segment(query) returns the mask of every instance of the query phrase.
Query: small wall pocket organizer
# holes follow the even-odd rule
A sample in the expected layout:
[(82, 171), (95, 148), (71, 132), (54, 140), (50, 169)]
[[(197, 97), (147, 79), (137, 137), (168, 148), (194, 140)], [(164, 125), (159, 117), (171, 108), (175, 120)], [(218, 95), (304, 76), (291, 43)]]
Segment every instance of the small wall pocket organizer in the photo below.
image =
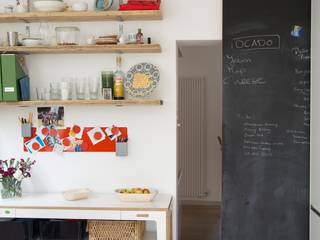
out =
[(28, 118), (19, 117), (19, 119), (21, 126), (21, 136), (24, 137), (31, 137), (32, 135), (32, 124), (33, 114), (31, 113), (30, 112)]
[(30, 123), (21, 123), (21, 133), (22, 137), (31, 137), (32, 135), (32, 124)]
[(121, 142), (118, 141), (116, 144), (116, 156), (122, 157), (127, 156), (128, 156), (128, 144), (127, 140), (123, 142), (119, 141)]
[[(32, 154), (38, 152), (54, 152), (60, 154), (64, 152), (115, 152), (117, 156), (122, 156), (120, 157), (128, 156), (128, 132), (126, 127), (119, 127), (115, 126), (109, 127), (82, 127), (78, 125), (75, 125), (71, 127), (61, 128), (57, 128), (53, 125), (46, 126), (42, 126), (38, 128), (33, 128), (26, 125), (28, 124), (22, 124), (22, 128), (24, 140), (24, 151), (28, 152)], [(31, 131), (31, 135), (29, 135), (29, 130)]]

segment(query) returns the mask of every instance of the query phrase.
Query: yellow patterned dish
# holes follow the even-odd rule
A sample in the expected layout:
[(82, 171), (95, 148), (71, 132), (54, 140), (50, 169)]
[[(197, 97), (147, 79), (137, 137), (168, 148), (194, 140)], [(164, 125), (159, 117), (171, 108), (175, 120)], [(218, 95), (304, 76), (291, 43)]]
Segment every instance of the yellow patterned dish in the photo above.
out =
[(141, 63), (134, 66), (130, 69), (126, 75), (125, 83), (124, 85), (126, 90), (130, 96), (135, 97), (145, 97), (150, 95), (155, 89), (160, 80), (160, 73), (157, 67), (156, 68), (153, 64), (147, 63)]

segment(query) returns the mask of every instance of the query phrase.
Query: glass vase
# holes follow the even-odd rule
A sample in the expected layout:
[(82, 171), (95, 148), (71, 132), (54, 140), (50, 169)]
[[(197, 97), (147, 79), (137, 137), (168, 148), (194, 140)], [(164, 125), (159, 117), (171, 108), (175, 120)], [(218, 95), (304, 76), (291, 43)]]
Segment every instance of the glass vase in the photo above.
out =
[(2, 183), (1, 197), (4, 199), (11, 198), (22, 197), (22, 194), (21, 181), (19, 181), (14, 178), (3, 178), (1, 183)]

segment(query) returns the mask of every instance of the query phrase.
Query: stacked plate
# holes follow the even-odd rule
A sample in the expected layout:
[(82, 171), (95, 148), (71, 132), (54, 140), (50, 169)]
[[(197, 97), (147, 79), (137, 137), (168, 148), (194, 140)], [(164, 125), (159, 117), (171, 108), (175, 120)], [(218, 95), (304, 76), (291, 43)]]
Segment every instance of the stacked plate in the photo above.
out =
[(57, 0), (37, 0), (33, 2), (34, 7), (37, 11), (46, 12), (60, 12), (65, 10), (67, 6), (64, 2)]
[(96, 44), (99, 45), (117, 44), (118, 40), (117, 39), (117, 35), (112, 35), (108, 36), (100, 36), (100, 37), (96, 39)]

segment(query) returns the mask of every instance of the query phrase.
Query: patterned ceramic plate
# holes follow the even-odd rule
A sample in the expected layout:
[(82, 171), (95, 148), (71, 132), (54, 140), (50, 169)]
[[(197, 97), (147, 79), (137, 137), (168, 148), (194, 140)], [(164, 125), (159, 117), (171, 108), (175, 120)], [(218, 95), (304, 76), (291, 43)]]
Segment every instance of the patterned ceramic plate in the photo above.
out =
[(160, 73), (158, 69), (153, 65), (149, 63), (141, 63), (132, 67), (128, 72), (126, 76), (125, 83), (125, 88), (128, 93), (133, 97), (142, 97), (149, 96), (155, 89), (160, 80)]

